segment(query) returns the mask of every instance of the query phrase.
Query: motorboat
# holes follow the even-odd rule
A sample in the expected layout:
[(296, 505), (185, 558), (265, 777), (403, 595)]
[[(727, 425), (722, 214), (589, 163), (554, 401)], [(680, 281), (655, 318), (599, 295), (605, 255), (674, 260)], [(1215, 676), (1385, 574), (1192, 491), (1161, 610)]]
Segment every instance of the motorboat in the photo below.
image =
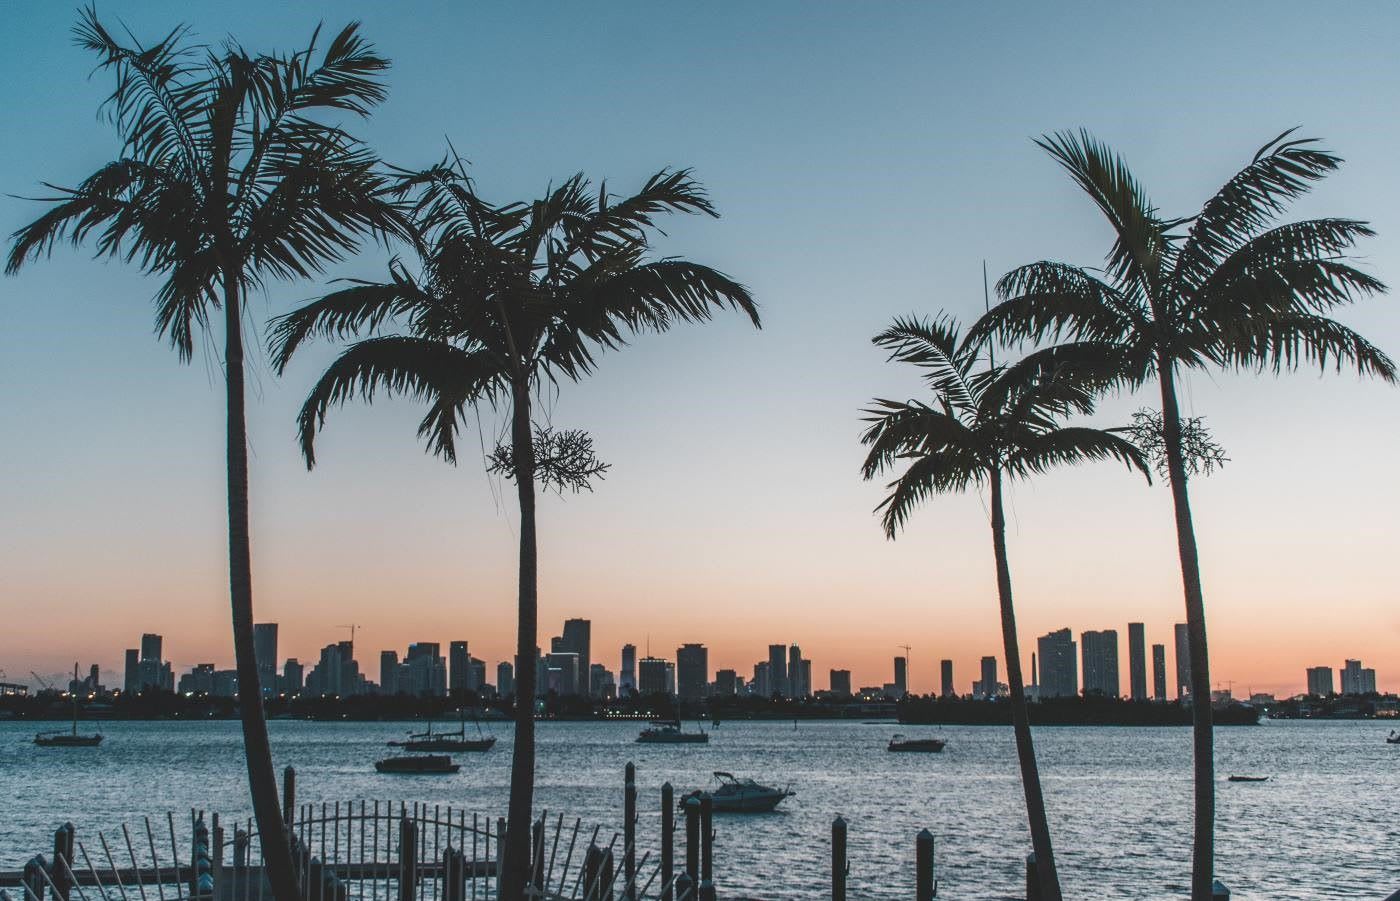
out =
[(891, 752), (914, 752), (937, 753), (942, 751), (946, 745), (946, 740), (935, 738), (919, 738), (911, 739), (900, 733), (896, 733), (889, 741), (887, 750)]
[(1256, 783), (1268, 781), (1269, 777), (1265, 776), (1237, 775), (1229, 775), (1227, 781), (1242, 783)]
[(482, 734), (479, 721), (476, 722), (478, 735), (475, 739), (466, 737), (464, 713), (461, 726), (456, 732), (434, 732), (430, 721), (427, 731), (420, 733), (410, 733), (408, 740), (388, 742), (388, 746), (399, 748), (412, 752), (435, 752), (448, 751), (481, 752), (488, 750), (494, 746), (497, 738)]
[[(738, 778), (727, 772), (717, 771), (712, 774), (719, 783), (718, 787), (710, 793), (714, 812), (747, 813), (772, 812), (783, 800), (796, 794), (789, 786), (779, 789), (760, 784), (749, 778)], [(694, 795), (699, 796), (698, 790)]]
[(1400, 733), (1393, 730), (1385, 741), (1389, 744), (1400, 745)]
[(638, 735), (635, 742), (642, 743), (706, 744), (709, 740), (709, 734), (703, 731), (691, 732), (683, 731), (679, 720), (653, 722)]
[(449, 755), (418, 754), (388, 757), (375, 762), (375, 769), (381, 773), (404, 774), (452, 774), (460, 771), (460, 765), (453, 762)]
[[(39, 747), (95, 747), (103, 741), (104, 736), (100, 733), (92, 734), (79, 734), (77, 723), (78, 707), (77, 690), (70, 690), (72, 705), (72, 721), (71, 730), (57, 730), (37, 733), (33, 742)], [(78, 683), (78, 664), (74, 665), (74, 684)]]

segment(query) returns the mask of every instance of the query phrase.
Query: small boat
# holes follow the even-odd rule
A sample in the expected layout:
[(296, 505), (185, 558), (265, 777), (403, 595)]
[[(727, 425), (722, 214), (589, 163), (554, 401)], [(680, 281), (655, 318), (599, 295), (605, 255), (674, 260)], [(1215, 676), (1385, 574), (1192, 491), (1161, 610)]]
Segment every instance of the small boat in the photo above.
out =
[[(69, 690), (72, 701), (72, 723), (71, 730), (59, 730), (37, 733), (33, 742), (39, 747), (94, 747), (100, 744), (105, 736), (101, 734), (79, 734), (77, 726), (78, 701), (76, 690)], [(74, 665), (74, 683), (78, 682), (78, 663)]]
[(381, 773), (406, 774), (456, 774), (461, 768), (459, 764), (455, 764), (449, 756), (425, 754), (423, 755), (407, 755), (384, 758), (375, 763), (375, 769)]
[[(760, 784), (749, 778), (740, 779), (727, 772), (717, 771), (712, 774), (721, 784), (710, 794), (715, 812), (743, 813), (772, 812), (783, 800), (796, 794), (789, 786), (779, 789)], [(691, 794), (698, 797), (701, 792), (697, 791)]]
[(434, 733), (431, 721), (426, 732), (410, 734), (406, 741), (390, 741), (387, 746), (400, 748), (412, 752), (430, 752), (451, 751), (480, 752), (488, 750), (494, 746), (496, 737), (482, 735), (479, 719), (476, 723), (478, 735), (476, 738), (467, 738), (465, 732), (465, 716), (463, 711), (461, 727), (457, 731)]
[(886, 749), (891, 752), (916, 752), (937, 753), (942, 751), (946, 745), (946, 740), (934, 738), (910, 739), (898, 732), (891, 738)]
[(1393, 730), (1385, 741), (1389, 744), (1400, 745), (1400, 733)]
[(649, 727), (642, 730), (636, 739), (638, 743), (704, 744), (709, 742), (709, 734), (703, 731), (691, 733), (683, 731), (679, 720), (653, 722)]
[(1269, 777), (1265, 776), (1233, 775), (1229, 775), (1228, 781), (1232, 782), (1251, 783), (1255, 783), (1268, 781)]

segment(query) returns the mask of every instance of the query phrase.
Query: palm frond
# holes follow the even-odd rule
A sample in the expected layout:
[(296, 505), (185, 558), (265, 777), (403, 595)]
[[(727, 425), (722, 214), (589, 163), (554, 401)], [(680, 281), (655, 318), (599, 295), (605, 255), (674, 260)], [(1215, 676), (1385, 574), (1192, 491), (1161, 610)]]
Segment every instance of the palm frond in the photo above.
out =
[(869, 480), (892, 468), (904, 459), (956, 449), (961, 460), (975, 460), (979, 453), (978, 438), (972, 429), (951, 412), (938, 410), (915, 401), (902, 402), (876, 398), (872, 407), (862, 410), (869, 425), (861, 436), (861, 442), (870, 448), (862, 467), (862, 478)]
[(1134, 331), (1150, 329), (1150, 312), (1085, 270), (1060, 263), (1041, 261), (1016, 268), (998, 280), (995, 289), (1001, 300), (976, 321), (969, 330), (966, 341), (977, 344), (997, 340), (1013, 344), (1061, 338), (1096, 341), (1120, 340)]
[(392, 270), (396, 278), (389, 283), (356, 282), (350, 287), (330, 293), (269, 323), (267, 344), (274, 368), (280, 374), (284, 373), (293, 355), (309, 338), (318, 337), (341, 340), (353, 337), (364, 337), (379, 329), (386, 321), (404, 316), (425, 303), (424, 291), (396, 265)]
[(975, 361), (977, 347), (961, 338), (958, 322), (947, 315), (932, 320), (916, 316), (897, 317), (891, 325), (872, 338), (875, 345), (889, 351), (889, 360), (913, 365), (923, 371), (924, 379), (938, 396), (945, 397), (954, 408), (961, 411), (969, 410), (976, 405), (976, 395), (969, 377), (970, 368)]
[(987, 469), (966, 465), (973, 461), (960, 459), (954, 455), (935, 455), (920, 456), (913, 461), (901, 476), (886, 486), (889, 492), (876, 508), (876, 512), (881, 514), (881, 524), (887, 537), (893, 539), (907, 522), (913, 511), (932, 495), (965, 491), (970, 486), (981, 482), (988, 474)]
[(1275, 373), (1294, 370), (1305, 364), (1316, 365), (1320, 370), (1352, 368), (1361, 376), (1375, 376), (1392, 383), (1396, 381), (1395, 364), (1386, 354), (1355, 331), (1325, 316), (1304, 312), (1291, 312), (1272, 315), (1262, 315), (1236, 321), (1216, 332), (1215, 340), (1204, 347), (1218, 365), (1238, 369), (1271, 370)]
[(1005, 471), (1013, 477), (1024, 478), (1034, 474), (1041, 474), (1056, 466), (1077, 464), (1088, 461), (1118, 461), (1142, 473), (1150, 485), (1151, 471), (1148, 462), (1137, 446), (1130, 441), (1106, 430), (1083, 427), (1062, 427), (1034, 435), (1026, 435), (1004, 462)]

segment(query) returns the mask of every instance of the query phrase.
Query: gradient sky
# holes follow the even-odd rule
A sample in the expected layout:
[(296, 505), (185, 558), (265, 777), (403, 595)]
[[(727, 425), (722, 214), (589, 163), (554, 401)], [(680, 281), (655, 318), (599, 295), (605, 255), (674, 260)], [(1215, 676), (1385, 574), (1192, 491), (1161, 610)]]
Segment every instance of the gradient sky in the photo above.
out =
[[(912, 687), (932, 688), (939, 657), (954, 658), (965, 691), (980, 655), (1000, 652), (989, 535), (981, 497), (936, 499), (895, 543), (885, 541), (871, 512), (882, 490), (859, 479), (859, 408), (873, 396), (911, 396), (918, 383), (885, 362), (868, 338), (897, 313), (980, 312), (982, 259), (995, 274), (1042, 257), (1096, 266), (1110, 243), (1106, 224), (1030, 138), (1048, 130), (1085, 126), (1125, 154), (1166, 214), (1189, 214), (1266, 140), (1297, 124), (1348, 161), (1292, 212), (1367, 218), (1380, 234), (1359, 249), (1365, 269), (1400, 283), (1400, 8), (1379, 2), (1318, 9), (1315, 4), (578, 4), (105, 2), (99, 11), (148, 39), (185, 20), (207, 41), (232, 33), (252, 50), (300, 48), (319, 18), (336, 27), (351, 17), (393, 62), (390, 101), (360, 131), (389, 162), (417, 166), (439, 158), (450, 136), (488, 197), (522, 199), (581, 169), (623, 190), (664, 165), (695, 167), (724, 218), (671, 220), (662, 249), (717, 266), (750, 285), (764, 308), (762, 333), (735, 318), (641, 339), (542, 407), (557, 425), (588, 428), (613, 469), (594, 494), (541, 503), (541, 644), (571, 615), (594, 620), (594, 658), (614, 668), (624, 640), (669, 657), (681, 641), (707, 642), (712, 666), (750, 671), (770, 641), (801, 643), (823, 688), (828, 667), (849, 667), (857, 684), (887, 682), (896, 645), (913, 645)], [(0, 285), (0, 662), (11, 679), (96, 660), (111, 671), (142, 631), (161, 631), (178, 670), (206, 659), (229, 665), (222, 391), (213, 353), (186, 367), (151, 335), (151, 279), (67, 248)], [(1350, 377), (1309, 373), (1279, 378), (1200, 373), (1185, 379), (1185, 408), (1207, 420), (1233, 461), (1223, 472), (1193, 484), (1216, 680), (1242, 690), (1301, 691), (1305, 667), (1360, 656), (1388, 690), (1400, 688), (1400, 595), (1395, 574), (1400, 392)], [(308, 475), (293, 442), (293, 413), (336, 348), (319, 345), (278, 378), (256, 361), (250, 410), (256, 616), (282, 623), (282, 652), (306, 659), (358, 622), (361, 664), (374, 671), (379, 648), (463, 638), (494, 667), (513, 647), (516, 513), (473, 454), (455, 469), (425, 454), (413, 435), (419, 412), (406, 401), (334, 412)], [(1183, 613), (1168, 492), (1107, 464), (1054, 473), (1013, 488), (1010, 543), (1023, 647), (1051, 628), (1119, 628), (1126, 681), (1126, 622), (1145, 621), (1150, 642), (1166, 642)], [(39, 179), (71, 184), (117, 153), (113, 132), (94, 115), (111, 84), (68, 39), (74, 12), (65, 3), (11, 2), (0, 39), (0, 194), (36, 194)], [(1392, 354), (1400, 353), (1400, 312), (1387, 296), (1343, 316)], [(278, 286), (252, 303), (255, 325), (317, 294), (327, 280)], [(39, 213), (39, 205), (0, 196), (0, 230), (7, 234)], [(332, 275), (380, 276), (382, 252), (340, 266)], [(1120, 421), (1151, 396), (1106, 403), (1104, 421)], [(502, 422), (483, 412), (488, 448)]]

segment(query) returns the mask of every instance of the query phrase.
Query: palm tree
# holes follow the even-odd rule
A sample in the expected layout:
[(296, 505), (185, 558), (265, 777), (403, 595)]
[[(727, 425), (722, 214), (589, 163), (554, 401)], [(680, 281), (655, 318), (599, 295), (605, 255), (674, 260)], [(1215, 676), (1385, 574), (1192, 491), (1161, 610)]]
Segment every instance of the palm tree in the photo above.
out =
[[(759, 326), (757, 308), (747, 289), (714, 269), (685, 260), (648, 258), (655, 217), (668, 212), (716, 214), (701, 186), (685, 171), (658, 171), (634, 196), (616, 197), (577, 175), (533, 202), (494, 205), (482, 199), (461, 166), (445, 162), (421, 173), (406, 173), (401, 187), (418, 223), (419, 276), (395, 260), (384, 283), (361, 282), (328, 295), (274, 322), (269, 343), (279, 372), (308, 337), (361, 338), (334, 361), (311, 390), (298, 419), (300, 442), (308, 467), (315, 465), (314, 439), (330, 408), (357, 396), (369, 402), (377, 391), (425, 400), (429, 408), (417, 431), (433, 453), (455, 463), (456, 437), (469, 408), (480, 403), (509, 404), (511, 428), (508, 452), (520, 510), (515, 729), (508, 825), (501, 875), (502, 898), (523, 898), (528, 870), (535, 752), (533, 700), (536, 696), (537, 614), (536, 483), (540, 458), (532, 433), (532, 397), (543, 385), (582, 378), (594, 370), (599, 352), (620, 347), (639, 331), (665, 331), (675, 323), (706, 320), (724, 306), (744, 312)], [(397, 334), (378, 334), (390, 322), (401, 329)]]
[(279, 805), (254, 652), (242, 318), (247, 294), (269, 280), (305, 277), (356, 248), (365, 232), (397, 229), (399, 216), (381, 193), (384, 179), (375, 173), (375, 158), (345, 131), (316, 121), (320, 113), (364, 115), (386, 95), (378, 77), (389, 65), (360, 37), (355, 23), (337, 33), (318, 60), (315, 35), (305, 50), (286, 56), (251, 55), (232, 42), (216, 50), (189, 46), (182, 26), (151, 46), (118, 42), (89, 7), (75, 28), (76, 41), (99, 56), (99, 67), (114, 73), (116, 85), (105, 106), (122, 140), (121, 155), (73, 188), (50, 187), (52, 208), (15, 234), (6, 270), (15, 274), (25, 262), (48, 254), (59, 241), (93, 238), (98, 255), (123, 259), (164, 280), (156, 294), (156, 331), (171, 342), (183, 362), (191, 359), (196, 331), (210, 325), (210, 311), (222, 308), (225, 328), (228, 524), (233, 637), (241, 699), (240, 707), (251, 794), (273, 894), (280, 901), (297, 898), (297, 883)]
[(1061, 425), (1067, 414), (1092, 412), (1092, 395), (1061, 372), (1030, 361), (1008, 365), (991, 362), (979, 369), (981, 344), (960, 337), (958, 324), (948, 318), (932, 321), (899, 318), (872, 341), (890, 352), (890, 360), (918, 366), (933, 396), (933, 404), (876, 399), (866, 421), (872, 423), (861, 438), (870, 449), (862, 471), (867, 481), (903, 463), (908, 465), (888, 487), (890, 492), (878, 507), (886, 535), (893, 540), (916, 506), (931, 495), (989, 486), (994, 559), (1014, 731), (1042, 899), (1059, 901), (1061, 894), (1029, 722), (1015, 620), (1003, 509), (1003, 481), (1042, 473), (1053, 466), (1114, 458), (1148, 475), (1145, 463), (1134, 444), (1106, 430)]
[(1096, 372), (1104, 385), (1135, 389), (1156, 378), (1161, 395), (1163, 444), (1173, 498), (1189, 638), (1190, 693), (1194, 708), (1195, 814), (1192, 901), (1209, 901), (1213, 877), (1214, 785), (1209, 663), (1203, 593), (1189, 499), (1176, 380), (1180, 371), (1206, 368), (1291, 370), (1304, 363), (1354, 367), (1359, 374), (1395, 380), (1393, 361), (1358, 334), (1327, 316), (1332, 309), (1384, 290), (1382, 283), (1351, 266), (1343, 255), (1358, 239), (1374, 234), (1365, 222), (1331, 217), (1274, 225), (1287, 203), (1340, 165), (1340, 158), (1286, 132), (1267, 144), (1190, 219), (1163, 218), (1122, 158), (1083, 131), (1046, 136), (1038, 141), (1107, 216), (1115, 238), (1101, 273), (1045, 260), (1012, 270), (997, 285), (1000, 301), (970, 331), (978, 339), (992, 336), (1015, 342), (1050, 338), (1066, 342), (1039, 352), (1041, 359)]

